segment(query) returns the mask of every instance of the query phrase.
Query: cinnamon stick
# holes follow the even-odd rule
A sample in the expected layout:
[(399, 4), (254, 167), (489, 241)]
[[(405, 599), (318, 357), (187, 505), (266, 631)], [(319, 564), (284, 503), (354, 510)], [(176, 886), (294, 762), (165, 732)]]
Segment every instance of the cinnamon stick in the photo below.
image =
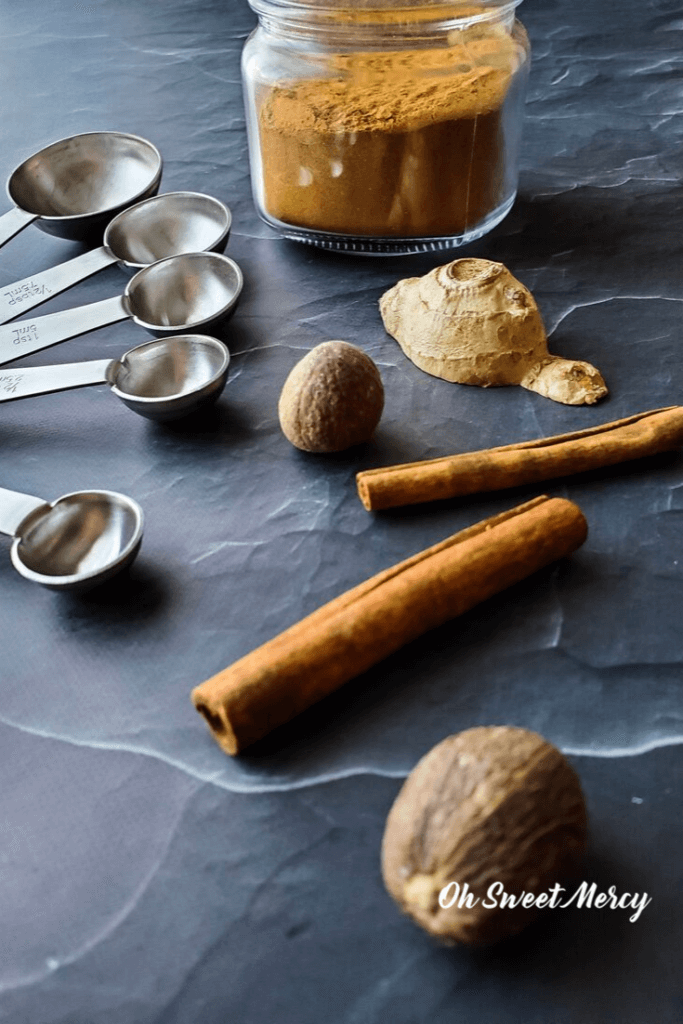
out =
[(191, 696), (195, 707), (205, 718), (217, 742), (232, 756), (420, 635), (458, 615), (551, 562), (572, 552), (586, 539), (586, 519), (576, 505), (564, 499), (543, 496), (470, 527), (376, 575), (343, 594), (195, 688)]
[(370, 511), (507, 488), (546, 480), (608, 466), (674, 449), (683, 444), (683, 406), (674, 406), (642, 413), (586, 430), (463, 454), (363, 471), (356, 475), (358, 492), (364, 507)]

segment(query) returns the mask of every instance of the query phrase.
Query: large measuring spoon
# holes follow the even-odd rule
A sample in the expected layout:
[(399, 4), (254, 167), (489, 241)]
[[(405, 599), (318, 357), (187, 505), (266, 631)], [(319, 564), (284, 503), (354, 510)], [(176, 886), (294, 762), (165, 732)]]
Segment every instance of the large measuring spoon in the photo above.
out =
[(216, 400), (225, 386), (229, 363), (229, 351), (220, 341), (204, 335), (181, 335), (154, 340), (135, 347), (118, 359), (84, 361), (76, 363), (24, 368), (13, 371), (0, 371), (0, 403), (108, 382), (112, 391), (133, 411), (149, 419), (164, 421), (180, 418)]
[(143, 529), (143, 513), (138, 504), (129, 497), (115, 492), (98, 490), (70, 493), (50, 503), (29, 495), (0, 488), (0, 532), (15, 538), (11, 550), (11, 560), (16, 570), (28, 579), (53, 589), (66, 590), (86, 590), (113, 576), (132, 562), (140, 547)]
[(224, 204), (210, 196), (191, 192), (175, 192), (149, 198), (119, 213), (107, 226), (102, 246), (55, 267), (3, 287), (0, 291), (0, 325), (19, 316), (80, 281), (116, 262), (124, 268), (136, 270), (173, 255), (207, 251), (223, 251), (227, 243), (231, 225), (231, 213)]
[(165, 336), (175, 333), (194, 333), (196, 328), (211, 328), (227, 319), (235, 309), (243, 286), (243, 276), (237, 264), (228, 257), (217, 253), (192, 253), (166, 258), (139, 271), (129, 280), (123, 295), (75, 308), (0, 327), (0, 365), (95, 329), (128, 318), (155, 334)]
[(162, 156), (152, 143), (135, 135), (116, 132), (92, 132), (69, 137), (53, 143), (27, 159), (12, 172), (7, 183), (7, 192), (15, 207), (0, 218), (0, 246), (33, 221), (46, 233), (73, 240), (85, 240), (101, 233), (111, 218), (121, 210), (158, 191), (162, 170)]

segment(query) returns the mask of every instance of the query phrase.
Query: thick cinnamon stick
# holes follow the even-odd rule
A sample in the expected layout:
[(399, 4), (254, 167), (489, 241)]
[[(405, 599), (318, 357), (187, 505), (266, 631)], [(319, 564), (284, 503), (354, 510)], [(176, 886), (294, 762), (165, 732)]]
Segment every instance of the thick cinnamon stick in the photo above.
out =
[(642, 413), (586, 430), (474, 452), (359, 472), (356, 478), (359, 495), (366, 509), (370, 511), (508, 488), (600, 468), (674, 449), (683, 444), (683, 406), (674, 406)]
[(588, 532), (585, 519), (579, 508), (568, 500), (543, 496), (476, 524), (384, 571), (349, 590), (194, 689), (191, 700), (206, 720), (216, 740), (227, 753), (234, 755), (410, 641), (579, 547)]

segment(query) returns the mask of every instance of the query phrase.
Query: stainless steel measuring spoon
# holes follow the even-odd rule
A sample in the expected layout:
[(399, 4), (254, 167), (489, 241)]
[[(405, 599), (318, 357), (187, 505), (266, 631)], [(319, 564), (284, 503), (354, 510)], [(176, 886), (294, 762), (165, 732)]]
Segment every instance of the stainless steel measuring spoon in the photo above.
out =
[(223, 251), (227, 243), (231, 225), (231, 212), (219, 200), (204, 194), (189, 192), (174, 192), (149, 198), (119, 213), (106, 227), (103, 245), (62, 264), (0, 288), (0, 325), (25, 313), (80, 281), (116, 262), (125, 269), (137, 270), (167, 257), (185, 253), (209, 251)]
[(53, 143), (27, 159), (12, 172), (7, 183), (7, 192), (15, 208), (0, 217), (0, 246), (33, 221), (46, 233), (73, 240), (84, 240), (101, 233), (115, 214), (143, 198), (156, 194), (161, 180), (162, 160), (160, 153), (152, 143), (138, 136), (119, 132), (92, 132), (69, 137)]
[(0, 327), (0, 365), (95, 329), (128, 318), (155, 334), (165, 336), (175, 333), (194, 333), (197, 328), (212, 328), (227, 319), (235, 309), (243, 286), (243, 276), (237, 264), (228, 257), (217, 253), (191, 253), (166, 258), (139, 271), (129, 281), (122, 295), (87, 305)]
[(23, 368), (12, 371), (0, 371), (0, 403), (108, 382), (112, 391), (133, 411), (149, 419), (167, 421), (185, 416), (201, 407), (212, 403), (219, 397), (226, 383), (230, 356), (227, 349), (219, 340), (203, 335), (181, 335), (173, 337), (157, 339), (135, 347), (118, 359), (93, 360), (61, 365)]
[(132, 562), (141, 544), (144, 520), (142, 510), (134, 500), (117, 492), (96, 490), (70, 493), (50, 503), (29, 495), (0, 488), (0, 532), (14, 538), (11, 550), (11, 560), (17, 571), (30, 580), (57, 590), (86, 590), (113, 576)]

